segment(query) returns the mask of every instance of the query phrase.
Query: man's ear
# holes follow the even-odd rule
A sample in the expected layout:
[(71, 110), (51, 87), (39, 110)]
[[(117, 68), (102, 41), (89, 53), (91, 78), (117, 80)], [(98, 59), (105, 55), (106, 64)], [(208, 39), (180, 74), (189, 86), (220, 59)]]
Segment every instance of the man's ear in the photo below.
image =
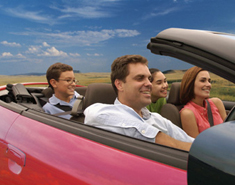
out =
[(123, 81), (122, 81), (118, 79), (116, 79), (114, 83), (116, 87), (118, 90), (118, 91), (122, 92), (120, 91), (123, 91)]
[(55, 79), (51, 79), (50, 82), (50, 83), (53, 88), (56, 88), (57, 86), (57, 81)]

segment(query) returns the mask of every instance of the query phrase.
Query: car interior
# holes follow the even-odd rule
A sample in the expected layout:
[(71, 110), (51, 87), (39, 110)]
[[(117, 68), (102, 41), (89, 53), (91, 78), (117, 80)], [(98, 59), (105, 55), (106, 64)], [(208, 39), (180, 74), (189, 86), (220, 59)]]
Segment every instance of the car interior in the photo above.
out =
[[(29, 87), (27, 89), (23, 84), (19, 84), (11, 85), (13, 84), (8, 84), (6, 88), (9, 91), (7, 95), (2, 96), (1, 99), (7, 103), (14, 102), (27, 108), (28, 108), (42, 112), (44, 112), (42, 108), (48, 101), (48, 99), (52, 96), (53, 92), (52, 88), (50, 87), (45, 88), (45, 89)], [(82, 100), (82, 112), (90, 105), (96, 103), (100, 103), (113, 104), (115, 100), (116, 96), (115, 92), (111, 84), (101, 83), (94, 83), (87, 86), (80, 86), (75, 88), (75, 91), (79, 93), (81, 95), (85, 97), (87, 97)], [(82, 114), (78, 114), (71, 112), (72, 116), (71, 120), (77, 121), (83, 123), (84, 121), (84, 115)], [(70, 114), (70, 112), (67, 113)]]
[[(15, 102), (26, 107), (43, 112), (42, 106), (47, 103), (48, 99), (52, 96), (53, 92), (52, 88), (48, 87), (44, 89), (32, 88), (28, 88), (28, 91), (25, 86), (21, 84), (12, 85), (8, 84), (7, 88), (9, 92), (6, 98), (8, 102), (14, 101)], [(82, 112), (89, 106), (95, 103), (100, 103), (113, 104), (116, 98), (116, 94), (111, 84), (101, 83), (94, 83), (87, 86), (82, 86), (74, 88), (79, 94), (85, 97), (82, 102)], [(161, 113), (162, 116), (170, 120), (178, 126), (181, 127), (181, 123), (179, 114), (179, 110), (184, 106), (180, 103), (179, 98), (180, 82), (176, 82), (172, 84), (167, 101), (167, 103), (163, 107)], [(82, 123), (84, 122), (84, 114), (72, 114), (71, 120), (76, 121)], [(67, 113), (70, 114), (70, 112)]]
[[(42, 112), (43, 112), (42, 106), (49, 101), (47, 100), (52, 96), (53, 92), (52, 87), (43, 88), (45, 89), (40, 88), (26, 87), (22, 84), (17, 84), (13, 85), (9, 83), (6, 88), (9, 91), (7, 95), (1, 97), (2, 100), (8, 103), (12, 101), (17, 103), (28, 108)], [(74, 89), (81, 95), (85, 97), (82, 101), (81, 110), (75, 109), (73, 110), (82, 112), (89, 106), (95, 103), (100, 103), (113, 104), (116, 98), (116, 94), (111, 84), (103, 83), (94, 83), (87, 86), (79, 86)], [(180, 102), (180, 82), (173, 82), (170, 89), (169, 94), (167, 98), (167, 103), (162, 108), (160, 114), (164, 117), (172, 121), (176, 125), (181, 128), (182, 128), (180, 116), (179, 112), (183, 106)], [(77, 122), (84, 123), (84, 114), (77, 114), (73, 112), (71, 113), (72, 117), (69, 119)], [(230, 102), (223, 102), (226, 104), (227, 114), (233, 108), (233, 104)], [(67, 113), (70, 114), (70, 112)]]

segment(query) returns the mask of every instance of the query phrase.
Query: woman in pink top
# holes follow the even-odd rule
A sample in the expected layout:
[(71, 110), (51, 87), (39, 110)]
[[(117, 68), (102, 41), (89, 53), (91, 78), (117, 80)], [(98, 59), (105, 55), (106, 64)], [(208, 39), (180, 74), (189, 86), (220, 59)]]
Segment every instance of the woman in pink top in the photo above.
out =
[(226, 112), (222, 101), (218, 98), (213, 98), (209, 99), (211, 87), (211, 81), (210, 77), (209, 72), (200, 68), (195, 66), (187, 70), (184, 75), (182, 79), (180, 93), (181, 104), (185, 104), (184, 108), (180, 112), (182, 127), (188, 135), (195, 138), (199, 133), (206, 129), (210, 127), (210, 124), (208, 120), (207, 109), (207, 104), (205, 100), (207, 99), (210, 104), (214, 125), (222, 123), (226, 117)]

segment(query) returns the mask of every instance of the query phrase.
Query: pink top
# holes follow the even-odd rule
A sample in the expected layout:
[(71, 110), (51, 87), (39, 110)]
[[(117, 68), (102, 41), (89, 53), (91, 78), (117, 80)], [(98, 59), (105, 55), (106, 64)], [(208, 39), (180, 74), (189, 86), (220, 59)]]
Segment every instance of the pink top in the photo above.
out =
[[(210, 124), (208, 120), (207, 109), (207, 103), (205, 102), (204, 101), (205, 107), (202, 107), (198, 105), (191, 101), (187, 103), (181, 111), (186, 108), (192, 110), (195, 116), (199, 131), (199, 133), (200, 133), (210, 127)], [(223, 121), (221, 117), (218, 109), (214, 103), (209, 99), (207, 99), (210, 104), (213, 117), (214, 125), (219, 125), (217, 124), (223, 123)]]

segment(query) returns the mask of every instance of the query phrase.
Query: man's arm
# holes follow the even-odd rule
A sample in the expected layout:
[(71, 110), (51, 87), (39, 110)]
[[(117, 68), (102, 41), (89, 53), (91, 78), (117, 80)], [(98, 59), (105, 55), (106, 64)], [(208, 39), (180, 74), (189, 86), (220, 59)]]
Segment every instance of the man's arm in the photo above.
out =
[(189, 151), (192, 143), (184, 142), (177, 140), (173, 138), (162, 132), (158, 132), (158, 133), (155, 138), (155, 143), (168, 146), (171, 147), (183, 150)]

